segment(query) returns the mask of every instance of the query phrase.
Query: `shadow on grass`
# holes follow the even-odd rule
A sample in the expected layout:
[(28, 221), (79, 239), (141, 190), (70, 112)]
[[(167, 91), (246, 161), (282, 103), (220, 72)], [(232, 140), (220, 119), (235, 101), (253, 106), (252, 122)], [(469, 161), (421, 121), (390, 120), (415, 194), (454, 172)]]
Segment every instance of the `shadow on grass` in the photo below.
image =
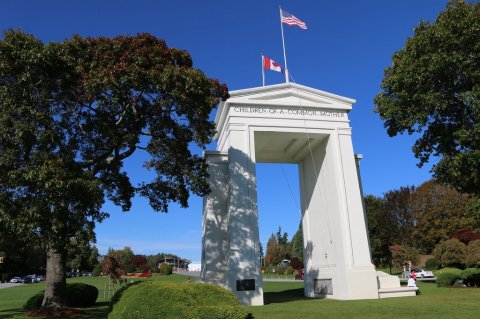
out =
[(307, 299), (304, 295), (304, 288), (299, 288), (295, 289), (291, 289), (282, 291), (274, 292), (265, 292), (264, 295), (264, 304), (279, 303), (283, 303), (300, 300), (304, 300)]
[(0, 311), (0, 319), (3, 319), (10, 318), (15, 315), (19, 315), (23, 313), (21, 309), (17, 308), (12, 308), (14, 309), (5, 309)]
[[(80, 312), (70, 317), (56, 317), (56, 319), (67, 319), (71, 318), (82, 319), (103, 319), (108, 317), (109, 311), (109, 301), (103, 302), (97, 302), (94, 307), (86, 308), (77, 308)], [(0, 319), (15, 318), (21, 319), (28, 318), (34, 318), (29, 316), (24, 315), (24, 311), (19, 308), (14, 308), (10, 309), (5, 309), (0, 311)], [(45, 318), (44, 316), (39, 318)]]

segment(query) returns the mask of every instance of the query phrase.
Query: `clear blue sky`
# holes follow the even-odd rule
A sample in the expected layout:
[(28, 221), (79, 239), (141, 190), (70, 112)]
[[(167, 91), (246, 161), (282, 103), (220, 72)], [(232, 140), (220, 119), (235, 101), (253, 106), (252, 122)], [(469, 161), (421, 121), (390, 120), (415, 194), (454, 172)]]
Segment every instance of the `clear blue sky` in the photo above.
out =
[[(403, 46), (407, 38), (421, 19), (432, 21), (445, 8), (446, 0), (397, 0), (289, 1), (253, 0), (236, 1), (136, 0), (87, 0), (77, 1), (55, 0), (0, 0), (0, 29), (19, 28), (38, 37), (45, 42), (61, 41), (75, 34), (83, 36), (112, 36), (147, 32), (165, 40), (169, 46), (189, 50), (195, 66), (203, 70), (208, 76), (218, 78), (232, 90), (261, 86), (261, 52), (283, 65), (283, 60), (278, 5), (307, 23), (308, 30), (285, 26), (285, 37), (289, 70), (297, 83), (358, 100), (350, 114), (355, 152), (365, 155), (360, 166), (365, 193), (381, 196), (384, 192), (408, 185), (417, 186), (430, 178), (429, 168), (418, 169), (411, 148), (414, 138), (407, 136), (389, 138), (379, 117), (373, 111), (373, 98), (379, 91), (384, 68), (391, 64), (392, 54)], [(119, 249), (129, 245), (137, 254), (151, 254), (159, 252), (170, 252), (195, 261), (200, 261), (202, 199), (192, 195), (188, 210), (172, 204), (168, 214), (154, 213), (143, 198), (135, 198), (131, 212), (125, 213), (107, 202), (104, 208), (112, 217), (97, 226), (97, 246), (102, 254), (110, 247)], [(283, 165), (284, 176), (281, 165), (257, 165), (259, 200), (260, 238), (265, 247), (269, 236), (281, 226), (291, 237), (297, 229), (300, 219), (298, 208), (298, 178), (295, 166)], [(147, 177), (133, 157), (126, 167), (133, 180), (137, 181)], [(267, 84), (283, 83), (284, 79), (278, 72), (266, 71)]]

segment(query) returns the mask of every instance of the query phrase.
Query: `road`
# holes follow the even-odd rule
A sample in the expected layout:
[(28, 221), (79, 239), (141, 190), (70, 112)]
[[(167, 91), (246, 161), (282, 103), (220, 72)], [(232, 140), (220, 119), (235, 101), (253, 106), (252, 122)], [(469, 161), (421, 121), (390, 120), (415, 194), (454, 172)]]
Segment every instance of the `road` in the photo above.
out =
[(0, 283), (0, 289), (4, 288), (15, 287), (13, 286), (23, 285), (22, 283)]

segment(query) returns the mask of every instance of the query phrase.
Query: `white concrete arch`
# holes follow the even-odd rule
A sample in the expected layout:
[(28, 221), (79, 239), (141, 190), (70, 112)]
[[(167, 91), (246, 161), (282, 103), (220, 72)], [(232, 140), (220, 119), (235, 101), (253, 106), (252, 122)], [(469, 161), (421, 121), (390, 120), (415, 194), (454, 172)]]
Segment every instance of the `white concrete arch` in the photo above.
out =
[(204, 198), (201, 280), (222, 285), (233, 291), (244, 305), (263, 305), (262, 277), (260, 268), (258, 218), (255, 163), (267, 162), (278, 163), (297, 163), (299, 168), (302, 220), (304, 237), (305, 295), (309, 297), (344, 299), (379, 299), (379, 286), (375, 269), (371, 262), (357, 163), (353, 150), (348, 114), (355, 100), (292, 83), (287, 83), (230, 92), (229, 100), (220, 104), (215, 121), (217, 128), (217, 150), (204, 152), (209, 166), (211, 193)]

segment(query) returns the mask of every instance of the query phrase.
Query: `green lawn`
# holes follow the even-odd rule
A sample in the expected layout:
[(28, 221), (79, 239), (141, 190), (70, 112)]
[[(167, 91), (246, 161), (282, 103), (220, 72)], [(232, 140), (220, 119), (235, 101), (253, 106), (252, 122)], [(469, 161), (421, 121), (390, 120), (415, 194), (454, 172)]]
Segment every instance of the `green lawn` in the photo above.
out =
[[(422, 294), (416, 297), (396, 298), (376, 300), (344, 301), (313, 299), (307, 299), (303, 297), (303, 282), (264, 282), (264, 294), (265, 306), (247, 308), (253, 315), (255, 319), (298, 318), (306, 319), (311, 318), (373, 319), (380, 318), (460, 318), (465, 319), (472, 318), (480, 318), (480, 288), (438, 288), (432, 283), (419, 283)], [(22, 316), (21, 307), (27, 298), (44, 288), (44, 283), (40, 283), (11, 288), (0, 289), (0, 319), (9, 318), (22, 319), (27, 317)], [(69, 279), (68, 282), (82, 282), (91, 284), (96, 286), (100, 292), (96, 307), (87, 309), (81, 318), (88, 319), (96, 319), (107, 318), (108, 302), (103, 298), (106, 279), (95, 277), (85, 277), (76, 279)], [(152, 280), (185, 281), (187, 277), (180, 275), (153, 278)]]

